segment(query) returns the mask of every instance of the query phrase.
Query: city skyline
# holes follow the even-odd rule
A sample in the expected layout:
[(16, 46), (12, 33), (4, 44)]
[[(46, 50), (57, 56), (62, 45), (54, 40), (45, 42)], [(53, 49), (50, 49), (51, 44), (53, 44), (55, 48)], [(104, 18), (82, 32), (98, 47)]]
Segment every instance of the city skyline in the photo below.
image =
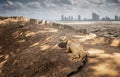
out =
[(94, 13), (92, 13), (91, 16), (91, 18), (81, 18), (81, 15), (80, 14), (76, 16), (71, 16), (61, 15), (61, 21), (120, 21), (120, 14), (119, 16), (117, 15), (114, 16), (114, 18), (111, 18), (107, 16), (100, 18), (100, 16), (98, 14)]
[(24, 16), (30, 18), (40, 19), (51, 20), (60, 20), (60, 15), (64, 14), (65, 15), (69, 16), (73, 15), (72, 16), (78, 15), (80, 14), (81, 15), (81, 19), (86, 18), (91, 18), (91, 13), (94, 13), (92, 12), (99, 14), (100, 18), (102, 18), (106, 16), (111, 17), (109, 18), (114, 18), (115, 15), (120, 15), (120, 0), (33, 0), (35, 1), (31, 0), (0, 0), (0, 16)]

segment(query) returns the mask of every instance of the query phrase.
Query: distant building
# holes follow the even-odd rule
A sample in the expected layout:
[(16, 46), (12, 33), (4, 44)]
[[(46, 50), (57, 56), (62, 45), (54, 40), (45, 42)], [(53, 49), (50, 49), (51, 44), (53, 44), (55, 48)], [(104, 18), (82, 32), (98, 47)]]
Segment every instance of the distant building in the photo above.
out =
[(85, 18), (82, 20), (86, 21), (89, 19)]
[(106, 17), (108, 16), (105, 17), (100, 20), (105, 21), (111, 21), (110, 17)]
[(81, 19), (81, 16), (79, 14), (78, 16), (78, 21), (82, 20)]
[(118, 21), (119, 19), (119, 18), (116, 14), (115, 16), (115, 21)]
[(66, 22), (68, 19), (66, 15), (64, 19)]
[(72, 15), (71, 17), (71, 21), (75, 20), (74, 19)]
[(105, 21), (107, 19), (104, 17), (100, 19), (103, 21)]
[(110, 21), (111, 20), (109, 16), (108, 18), (106, 15), (106, 21)]
[(99, 21), (99, 15), (95, 14), (97, 13), (92, 13), (92, 20), (95, 21)]
[(119, 22), (120, 20), (120, 15), (119, 17)]
[(69, 16), (68, 20), (71, 21), (71, 16)]
[(61, 20), (63, 21), (65, 19), (63, 14), (62, 16), (61, 14)]

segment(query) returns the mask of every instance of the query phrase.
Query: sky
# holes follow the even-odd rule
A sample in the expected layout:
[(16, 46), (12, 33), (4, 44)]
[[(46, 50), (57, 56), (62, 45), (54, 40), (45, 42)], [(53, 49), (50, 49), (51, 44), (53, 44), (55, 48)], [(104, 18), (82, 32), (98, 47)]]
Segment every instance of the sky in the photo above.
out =
[(51, 20), (59, 20), (61, 19), (61, 15), (72, 16), (76, 16), (81, 15), (82, 20), (84, 18), (91, 18), (91, 16), (92, 12), (93, 12), (99, 15), (100, 17), (101, 18), (107, 16), (112, 18), (116, 15), (120, 16), (120, 0), (0, 0), (0, 16), (24, 16), (30, 18), (40, 19)]

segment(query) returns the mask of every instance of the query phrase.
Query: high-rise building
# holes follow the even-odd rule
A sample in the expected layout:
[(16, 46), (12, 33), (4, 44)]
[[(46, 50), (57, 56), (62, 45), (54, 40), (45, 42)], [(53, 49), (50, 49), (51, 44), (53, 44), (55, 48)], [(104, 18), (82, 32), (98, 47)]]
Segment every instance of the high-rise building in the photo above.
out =
[(63, 21), (65, 19), (63, 14), (62, 16), (61, 14), (61, 20)]
[(109, 16), (108, 18), (106, 15), (106, 21), (110, 21), (111, 20)]
[(70, 15), (68, 20), (71, 21), (71, 18)]
[(115, 21), (118, 21), (119, 19), (119, 18), (116, 14), (115, 16)]
[(72, 15), (71, 17), (71, 21), (75, 20), (74, 19)]
[(92, 20), (94, 21), (98, 21), (99, 19), (99, 15), (95, 13), (92, 13)]
[(103, 21), (106, 21), (106, 18), (104, 17), (100, 19)]
[(119, 17), (119, 22), (120, 20), (120, 15)]
[(66, 15), (64, 18), (65, 21), (68, 21), (68, 17)]
[(82, 20), (81, 19), (81, 16), (79, 14), (78, 16), (78, 21)]

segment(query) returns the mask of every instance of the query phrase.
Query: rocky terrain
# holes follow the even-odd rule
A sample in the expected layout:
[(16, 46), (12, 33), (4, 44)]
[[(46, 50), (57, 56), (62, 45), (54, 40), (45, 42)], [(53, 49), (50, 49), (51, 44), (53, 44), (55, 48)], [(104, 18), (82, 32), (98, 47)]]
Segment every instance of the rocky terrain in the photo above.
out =
[[(120, 56), (120, 25), (118, 24), (111, 24), (102, 23), (92, 24), (88, 26), (89, 25), (82, 25), (74, 26), (64, 25), (53, 23), (48, 22), (43, 20), (39, 21), (34, 19), (30, 19), (23, 17), (0, 17), (0, 77), (119, 77), (120, 69), (120, 60), (119, 62)], [(88, 52), (92, 54), (97, 54), (97, 57), (93, 58), (88, 58), (88, 61), (84, 63), (83, 67), (79, 61), (80, 60), (72, 60), (71, 57), (72, 53), (68, 53), (64, 52), (67, 50), (58, 47), (59, 39), (62, 36), (66, 36), (70, 39), (74, 39), (81, 43), (83, 46), (86, 52)]]
[(80, 24), (70, 25), (71, 26), (72, 26), (77, 30), (84, 33), (92, 33), (90, 32), (97, 34), (99, 36), (107, 37), (111, 38), (109, 37), (114, 38), (120, 38), (120, 26), (119, 28), (120, 24), (120, 23), (115, 23), (108, 21), (109, 22), (105, 21), (107, 22), (98, 22), (100, 23), (96, 22), (98, 23), (84, 24), (82, 24), (78, 25)]

